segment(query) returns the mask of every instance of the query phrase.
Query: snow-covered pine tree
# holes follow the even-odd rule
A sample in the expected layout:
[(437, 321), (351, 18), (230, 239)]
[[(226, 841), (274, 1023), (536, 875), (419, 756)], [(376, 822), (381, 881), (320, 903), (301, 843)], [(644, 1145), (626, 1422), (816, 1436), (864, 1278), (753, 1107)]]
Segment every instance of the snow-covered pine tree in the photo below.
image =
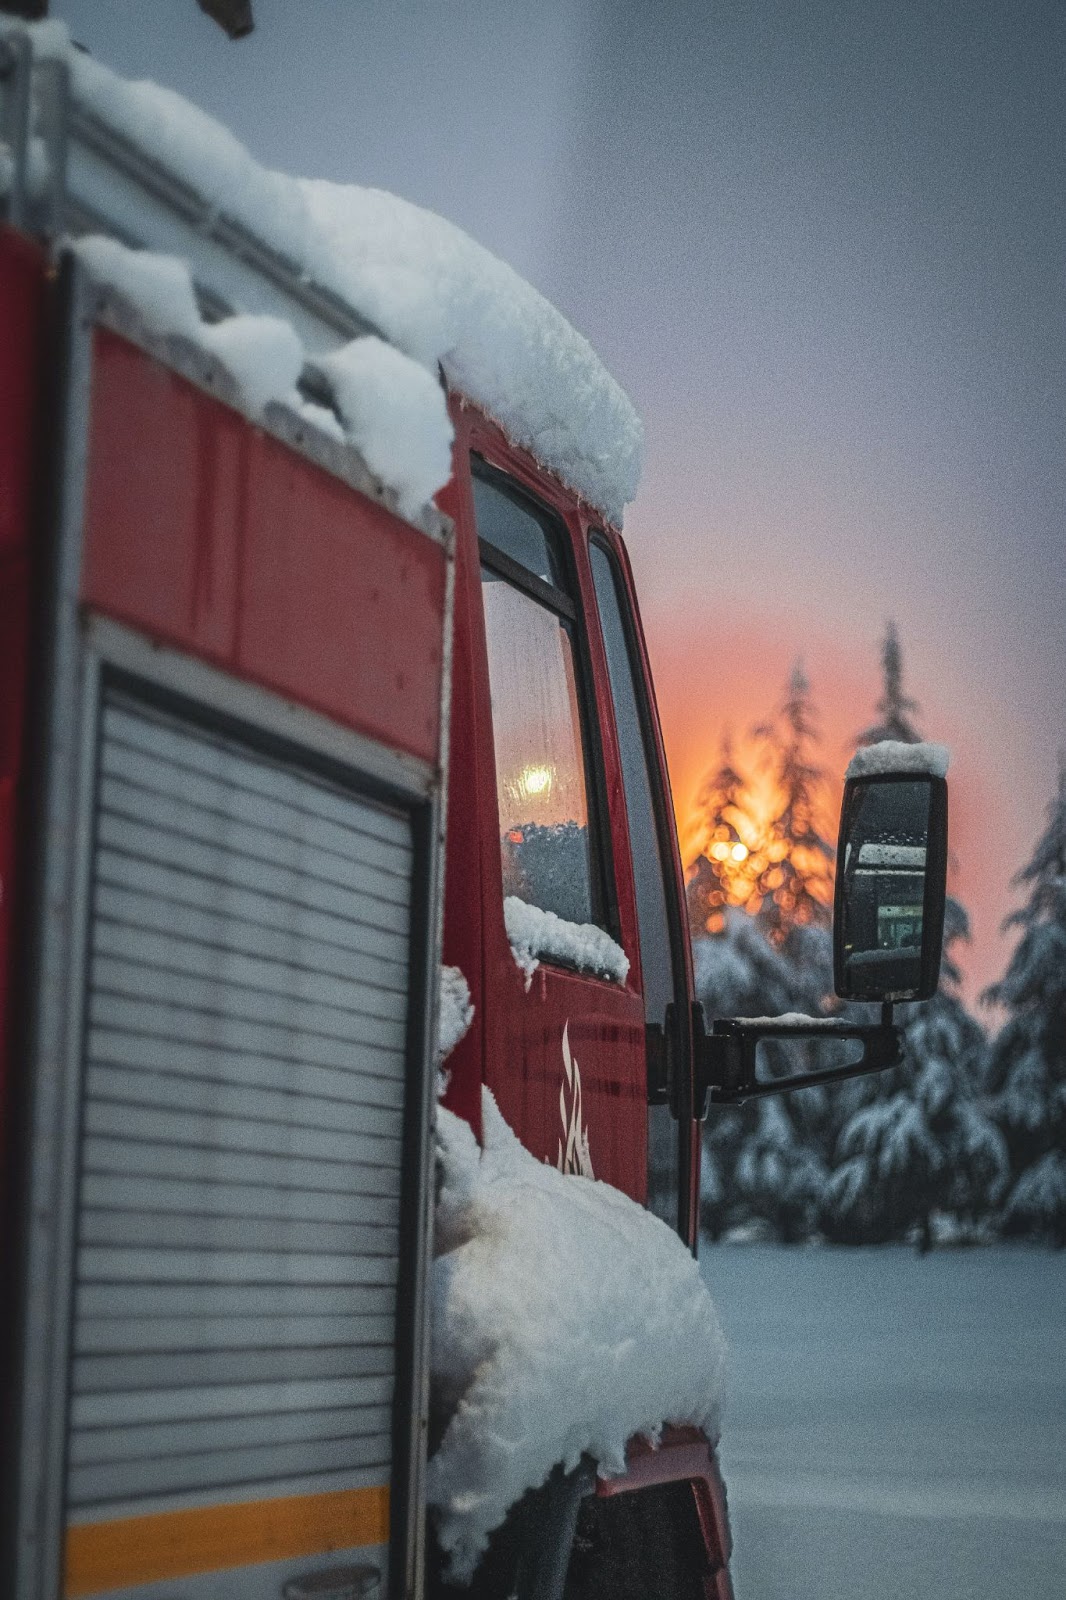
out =
[(741, 845), (746, 853), (748, 848), (741, 835), (741, 828), (750, 835), (751, 824), (746, 809), (745, 782), (735, 766), (731, 734), (727, 730), (722, 736), (717, 767), (707, 776), (697, 797), (696, 810), (700, 827), (701, 851), (688, 874), (687, 901), (690, 927), (693, 938), (724, 931), (726, 910), (730, 902), (730, 871), (736, 864), (731, 851)]
[(889, 740), (906, 743), (921, 743), (921, 737), (912, 719), (912, 714), (919, 710), (918, 704), (903, 691), (902, 652), (895, 623), (888, 620), (881, 649), (883, 692), (876, 706), (879, 720), (856, 736), (856, 743), (862, 747)]
[[(726, 910), (722, 928), (716, 933), (693, 937), (695, 993), (703, 1001), (708, 1018), (781, 1014), (793, 1007), (794, 974), (789, 963), (768, 941), (752, 917), (734, 907)], [(755, 1210), (750, 1191), (738, 1181), (738, 1166), (745, 1144), (757, 1126), (754, 1106), (713, 1107), (705, 1125), (701, 1178), (701, 1225), (716, 1240), (727, 1229), (749, 1223)]]
[(1008, 918), (1006, 926), (1018, 926), (1022, 933), (1003, 978), (986, 992), (986, 999), (1007, 1009), (1008, 1016), (988, 1052), (987, 1080), (1010, 1151), (1011, 1183), (1003, 1210), (1007, 1231), (1039, 1233), (1066, 1247), (1066, 753), (1059, 761), (1058, 794), (1048, 807), (1048, 824), (1029, 863), (1015, 880), (1029, 889), (1025, 906)]
[[(955, 948), (970, 937), (967, 913), (958, 901), (950, 897), (946, 909), (940, 990), (930, 1001), (907, 1005), (897, 1016), (905, 1037), (902, 1066), (875, 1078), (855, 1082), (839, 1104), (848, 1110), (837, 1140), (837, 1163), (827, 1184), (823, 1226), (831, 1237), (847, 1242), (879, 1242), (916, 1235), (920, 1248), (930, 1247), (934, 1212), (948, 1212), (971, 1229), (987, 1218), (1006, 1181), (1006, 1150), (981, 1090), (979, 1067), (984, 1045), (984, 1032), (962, 1003)], [(883, 694), (876, 707), (881, 718), (859, 736), (864, 745), (889, 739), (915, 744), (922, 738), (912, 718), (919, 706), (903, 692), (901, 648), (894, 625), (889, 622), (882, 648)]]
[[(809, 1126), (810, 1112), (797, 1118), (796, 1102), (772, 1099), (713, 1110), (706, 1123), (701, 1184), (701, 1222), (712, 1238), (757, 1219), (771, 1235), (787, 1243), (809, 1237), (820, 1207), (825, 1177), (825, 1160), (821, 1142)], [(710, 1016), (774, 1015), (797, 1010), (816, 1011), (820, 995), (783, 952), (770, 943), (754, 917), (730, 908), (721, 934), (696, 939), (693, 944), (696, 990)], [(767, 1047), (769, 1070), (796, 1070), (796, 1061), (780, 1047)], [(821, 1094), (813, 1088), (800, 1099)]]
[(824, 1225), (827, 1234), (844, 1242), (869, 1243), (914, 1236), (922, 1250), (933, 1243), (933, 1213), (945, 1213), (970, 1230), (984, 1222), (1003, 1189), (1007, 1170), (1006, 1147), (980, 1091), (980, 1064), (985, 1044), (983, 1031), (958, 997), (959, 972), (951, 954), (954, 944), (969, 937), (963, 909), (952, 901), (945, 936), (946, 946), (939, 994), (914, 1008), (904, 1031), (904, 1061), (899, 1068), (877, 1080), (873, 1098), (852, 1114), (838, 1140), (839, 1163), (829, 1177)]
[(772, 942), (784, 946), (793, 930), (807, 926), (827, 928), (831, 920), (833, 849), (820, 832), (819, 819), (825, 777), (816, 759), (817, 725), (809, 682), (800, 660), (793, 667), (778, 719), (756, 730), (767, 745), (771, 770), (777, 793), (777, 805), (770, 828), (769, 861), (755, 882), (755, 893), (760, 903), (758, 915)]
[(809, 1238), (817, 1223), (824, 1196), (827, 1175), (824, 1162), (813, 1140), (803, 1138), (797, 1127), (793, 1105), (778, 1097), (766, 1097), (754, 1103), (754, 1124), (739, 1149), (736, 1167), (736, 1185), (752, 1213), (766, 1222), (776, 1239), (785, 1244), (797, 1243)]
[[(689, 880), (690, 917), (695, 943), (697, 990), (711, 1016), (779, 1014), (790, 1010), (818, 1015), (831, 988), (830, 903), (832, 884), (832, 851), (818, 829), (823, 777), (815, 759), (816, 719), (806, 674), (797, 663), (774, 721), (754, 731), (764, 750), (763, 768), (751, 782), (742, 777), (727, 741), (700, 797), (706, 849)], [(792, 1240), (808, 1236), (819, 1207), (829, 1148), (826, 1091), (816, 1088), (788, 1101), (763, 1101), (737, 1109), (716, 1111), (707, 1124), (703, 1224), (713, 1234), (758, 1217), (777, 1238)], [(816, 1045), (765, 1046), (764, 1071), (784, 1073), (819, 1064)]]

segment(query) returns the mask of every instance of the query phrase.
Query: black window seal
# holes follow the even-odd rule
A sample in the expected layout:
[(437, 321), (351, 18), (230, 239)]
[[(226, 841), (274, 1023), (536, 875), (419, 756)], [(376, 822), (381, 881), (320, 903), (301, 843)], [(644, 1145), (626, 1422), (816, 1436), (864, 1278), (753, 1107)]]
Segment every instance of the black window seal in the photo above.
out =
[(480, 559), (483, 565), (552, 611), (575, 623), (578, 619), (577, 607), (565, 592), (549, 584), (483, 538), (479, 537), (478, 542)]

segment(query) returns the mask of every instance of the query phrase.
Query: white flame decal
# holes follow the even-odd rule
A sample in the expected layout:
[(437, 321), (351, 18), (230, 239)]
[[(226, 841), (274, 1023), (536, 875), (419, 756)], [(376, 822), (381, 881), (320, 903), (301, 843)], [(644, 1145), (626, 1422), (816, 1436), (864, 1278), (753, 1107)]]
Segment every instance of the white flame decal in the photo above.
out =
[(564, 1138), (559, 1143), (557, 1163), (558, 1170), (566, 1174), (594, 1178), (589, 1146), (588, 1132), (582, 1117), (582, 1092), (580, 1068), (569, 1047), (567, 1021), (562, 1038), (562, 1050), (565, 1078), (560, 1088), (560, 1112)]

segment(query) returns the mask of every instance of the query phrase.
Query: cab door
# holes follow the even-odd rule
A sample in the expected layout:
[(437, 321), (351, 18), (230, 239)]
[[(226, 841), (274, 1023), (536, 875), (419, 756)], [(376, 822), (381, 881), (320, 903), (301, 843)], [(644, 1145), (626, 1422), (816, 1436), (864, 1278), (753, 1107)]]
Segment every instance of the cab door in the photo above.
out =
[(620, 775), (603, 737), (603, 679), (590, 647), (591, 582), (575, 500), (472, 409), (457, 409), (457, 471), (448, 508), (459, 524), (460, 549), (446, 897), (445, 959), (463, 968), (477, 1008), (471, 1034), (448, 1061), (453, 1073), (447, 1102), (478, 1124), (473, 1074), (491, 1089), (506, 1119), (532, 1153), (562, 1169), (605, 1179), (642, 1202), (646, 1191), (646, 1077), (637, 929)]
[[(457, 407), (457, 476), (448, 508), (461, 526), (454, 733), (450, 798), (445, 956), (463, 966), (479, 1010), (472, 1036), (456, 1054), (450, 1103), (476, 1119), (468, 1084), (475, 1057), (507, 1120), (535, 1154), (565, 1169), (605, 1179), (654, 1209), (687, 1237), (691, 1208), (687, 966), (678, 906), (680, 876), (658, 735), (620, 541), (591, 526), (577, 501), (515, 449), (478, 413)], [(481, 820), (477, 854), (477, 945), (468, 937), (474, 900), (472, 833), (476, 814)], [(522, 943), (530, 922), (547, 931), (543, 948)]]

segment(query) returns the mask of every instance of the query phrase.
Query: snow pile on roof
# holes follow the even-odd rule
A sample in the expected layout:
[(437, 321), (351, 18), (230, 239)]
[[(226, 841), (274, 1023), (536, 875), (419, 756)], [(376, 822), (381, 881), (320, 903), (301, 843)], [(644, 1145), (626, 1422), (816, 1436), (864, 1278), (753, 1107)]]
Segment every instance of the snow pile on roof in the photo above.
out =
[[(115, 289), (133, 307), (147, 330), (161, 336), (180, 335), (220, 361), (236, 380), (248, 416), (259, 419), (274, 400), (296, 407), (318, 425), (333, 414), (303, 403), (296, 388), (305, 364), (305, 350), (296, 332), (280, 317), (261, 315), (236, 315), (210, 325), (201, 318), (188, 266), (178, 258), (130, 249), (107, 237), (89, 235), (72, 246), (95, 279)], [(318, 363), (331, 382), (343, 423), (343, 437), (359, 451), (372, 473), (396, 493), (401, 513), (413, 519), (450, 477), (452, 428), (441, 387), (421, 365), (375, 337), (358, 338)]]
[(504, 898), (504, 915), (507, 934), (515, 961), (524, 974), (527, 992), (541, 958), (555, 960), (621, 984), (625, 982), (630, 963), (624, 951), (605, 931), (592, 924), (575, 924), (511, 895)]
[(438, 1038), (438, 1061), (442, 1063), (466, 1034), (474, 1015), (474, 1007), (471, 1001), (469, 987), (461, 970), (453, 966), (444, 965), (441, 969), (439, 983)]
[(541, 1484), (558, 1461), (570, 1470), (588, 1453), (605, 1476), (624, 1471), (626, 1441), (639, 1433), (655, 1440), (663, 1423), (695, 1424), (716, 1438), (726, 1352), (719, 1321), (694, 1259), (668, 1226), (610, 1185), (562, 1174), (528, 1154), (507, 1125), (488, 1090), (482, 1091), (483, 1150), (466, 1123), (443, 1109), (438, 1116), (441, 1176), (436, 1225), (439, 1256), (433, 1267), (433, 1378), (440, 1398), (454, 1410), (440, 1446), (428, 1466), (428, 1501), (437, 1513), (439, 1537), (457, 1579), (469, 1579), (489, 1534), (523, 1492)]
[(620, 522), (624, 506), (634, 497), (640, 474), (644, 430), (630, 402), (586, 341), (549, 302), (509, 267), (445, 219), (381, 191), (305, 180), (300, 187), (316, 228), (312, 269), (348, 298), (404, 349), (428, 365), (440, 361), (451, 384), (499, 421), (506, 432), (610, 518)]
[(950, 753), (947, 747), (934, 743), (910, 743), (888, 740), (857, 750), (847, 768), (846, 779), (895, 774), (919, 774), (945, 778), (950, 761)]
[(161, 336), (177, 335), (190, 340), (221, 361), (234, 377), (251, 414), (259, 415), (272, 400), (294, 401), (304, 359), (302, 343), (287, 322), (274, 316), (235, 316), (217, 324), (206, 324), (201, 317), (188, 267), (178, 258), (129, 249), (107, 236), (87, 236), (72, 246), (95, 280), (116, 290), (136, 311), (146, 330)]
[(409, 510), (428, 503), (451, 476), (453, 431), (441, 386), (426, 369), (383, 340), (370, 336), (356, 339), (319, 362), (331, 385), (345, 428), (374, 474), (399, 492), (402, 507)]
[(506, 432), (611, 519), (618, 522), (639, 481), (644, 432), (631, 403), (583, 337), (533, 287), (449, 221), (382, 191), (290, 177), (261, 167), (225, 127), (175, 93), (150, 82), (128, 82), (71, 46), (64, 26), (54, 23), (30, 27), (37, 53), (64, 56), (77, 99), (182, 180), (220, 216), (237, 222), (300, 269), (306, 278), (337, 295), (434, 375), (441, 363), (451, 383), (501, 424)]

